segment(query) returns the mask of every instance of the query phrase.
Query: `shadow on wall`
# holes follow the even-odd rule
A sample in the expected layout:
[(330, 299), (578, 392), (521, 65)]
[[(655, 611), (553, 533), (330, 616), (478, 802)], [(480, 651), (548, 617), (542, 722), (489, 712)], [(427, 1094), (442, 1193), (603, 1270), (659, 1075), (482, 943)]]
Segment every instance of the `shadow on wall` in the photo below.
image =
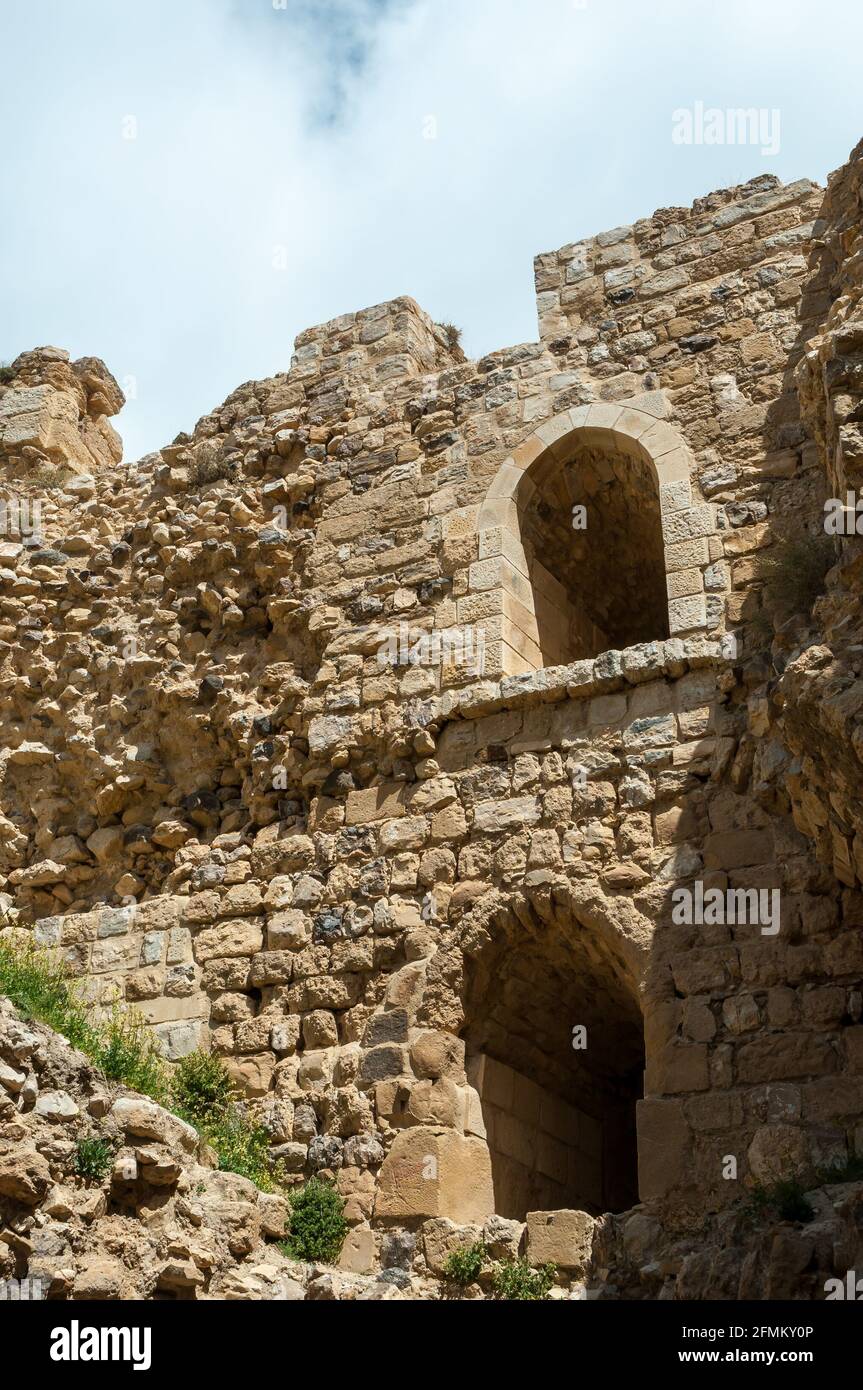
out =
[(540, 458), (529, 473), (535, 489), (521, 519), (521, 534), (531, 582), (538, 643), (544, 666), (563, 664), (645, 642), (669, 637), (668, 601), (658, 485), (650, 463), (640, 458), (575, 444), (569, 457), (562, 462), (550, 452)]
[(624, 1210), (638, 1201), (635, 1108), (643, 1092), (644, 1046), (641, 1016), (635, 990), (597, 936), (573, 917), (565, 924), (536, 921), (535, 931), (502, 928), (497, 940), (470, 968), (466, 994), (464, 1032), (469, 1080), (480, 1098), (481, 1115), (474, 1124), (488, 1141), (497, 1214), (523, 1220), (527, 1211), (578, 1208), (593, 1213)]

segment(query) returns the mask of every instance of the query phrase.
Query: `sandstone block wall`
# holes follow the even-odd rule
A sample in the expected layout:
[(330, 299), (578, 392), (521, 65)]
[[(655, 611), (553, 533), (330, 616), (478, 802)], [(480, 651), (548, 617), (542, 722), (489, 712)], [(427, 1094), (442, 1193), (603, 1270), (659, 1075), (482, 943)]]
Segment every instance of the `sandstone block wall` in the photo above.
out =
[(43, 484), (92, 473), (96, 468), (109, 468), (122, 459), (122, 442), (108, 420), (122, 408), (125, 397), (102, 361), (86, 357), (70, 364), (68, 352), (54, 348), (44, 348), (22, 354), (4, 372), (0, 392), (0, 459), (4, 461), (6, 475)]
[[(852, 314), (859, 157), (829, 191), (762, 178), (537, 259), (540, 338), (470, 362), (410, 299), (351, 314), (300, 335), (290, 371), (243, 387), (157, 455), (40, 493), (8, 452), (4, 493), (43, 499), (44, 545), (9, 537), (0, 571), (0, 870), (7, 912), (68, 959), (93, 996), (122, 997), (144, 1009), (173, 1057), (204, 1041), (222, 1053), (294, 1180), (321, 1171), (338, 1183), (357, 1229), (490, 1217), (499, 1155), (556, 1183), (542, 1110), (603, 1121), (582, 1153), (601, 1167), (573, 1170), (584, 1204), (622, 1209), (641, 1199), (720, 1209), (756, 1181), (860, 1154), (861, 874), (857, 810), (859, 719), (855, 554), (829, 582), (830, 595), (766, 646), (755, 620), (771, 620), (764, 559), (784, 534), (819, 530), (831, 417), (851, 458), (855, 428), (851, 349), (838, 396), (816, 372), (826, 321)], [(674, 891), (779, 891), (781, 930), (765, 936), (757, 922), (675, 921)], [(479, 1053), (540, 1104), (528, 1163), (527, 1114), (482, 1095), (465, 1062)], [(513, 1168), (507, 1203), (520, 1207), (533, 1193)], [(589, 521), (582, 541), (567, 517), (584, 498)], [(87, 399), (98, 422), (112, 402), (94, 387)]]
[(33, 933), (35, 942), (41, 949), (59, 949), (69, 971), (79, 979), (81, 996), (96, 1007), (107, 1011), (116, 1005), (133, 1007), (153, 1028), (167, 1057), (175, 1061), (208, 1041), (210, 1002), (201, 985), (202, 970), (193, 957), (191, 928), (184, 924), (188, 900), (165, 896), (121, 907), (107, 907), (38, 920)]

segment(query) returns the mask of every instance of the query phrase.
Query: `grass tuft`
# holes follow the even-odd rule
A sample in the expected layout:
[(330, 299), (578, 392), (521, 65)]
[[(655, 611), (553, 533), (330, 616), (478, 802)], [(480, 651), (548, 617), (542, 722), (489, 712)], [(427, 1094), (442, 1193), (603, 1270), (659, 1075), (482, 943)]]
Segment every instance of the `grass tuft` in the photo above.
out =
[(7, 996), (26, 1019), (40, 1021), (67, 1038), (72, 1045), (89, 1057), (107, 1078), (151, 1098), (196, 1127), (218, 1155), (220, 1169), (246, 1176), (265, 1192), (277, 1191), (285, 1182), (282, 1164), (270, 1160), (268, 1131), (246, 1116), (233, 1096), (233, 1086), (222, 1058), (199, 1051), (188, 1055), (170, 1072), (160, 1053), (154, 1037), (139, 1013), (117, 1007), (104, 1022), (93, 1021), (90, 1008), (75, 994), (74, 982), (56, 957), (33, 946), (31, 942), (20, 943), (11, 938), (0, 938), (0, 994)]
[(78, 1140), (73, 1162), (74, 1172), (88, 1180), (101, 1183), (112, 1165), (115, 1151), (110, 1143), (97, 1137), (86, 1137)]

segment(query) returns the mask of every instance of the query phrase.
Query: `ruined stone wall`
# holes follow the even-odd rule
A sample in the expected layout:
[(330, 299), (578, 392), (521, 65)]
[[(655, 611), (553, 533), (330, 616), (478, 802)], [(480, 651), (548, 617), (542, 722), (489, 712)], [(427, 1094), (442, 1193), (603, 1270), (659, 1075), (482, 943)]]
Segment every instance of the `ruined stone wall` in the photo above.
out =
[[(122, 408), (125, 397), (103, 362), (94, 358), (83, 358), (70, 364), (68, 352), (53, 347), (20, 354), (13, 365), (0, 373), (0, 451), (6, 477), (43, 484), (62, 478), (67, 480), (98, 468), (108, 469), (122, 459), (122, 442), (108, 420)], [(6, 535), (15, 528), (6, 527)]]
[[(247, 385), (156, 456), (44, 490), (43, 536), (10, 539), (0, 574), (0, 690), (6, 747), (0, 768), (0, 856), (8, 911), (66, 958), (93, 997), (121, 997), (145, 1011), (172, 1058), (203, 1044), (220, 1051), (296, 1182), (314, 1170), (334, 1177), (357, 1229), (487, 1220), (497, 1202), (477, 1054), (521, 1079), (533, 1098), (521, 1113), (498, 1105), (491, 1148), (525, 1170), (503, 1181), (510, 1215), (556, 1186), (570, 1207), (625, 1209), (640, 1199), (703, 1211), (730, 1204), (752, 1183), (846, 1158), (860, 1148), (860, 873), (852, 852), (838, 874), (790, 789), (801, 775), (765, 690), (767, 659), (752, 622), (763, 609), (763, 558), (777, 535), (818, 518), (825, 475), (794, 384), (801, 357), (822, 328), (831, 293), (819, 268), (821, 190), (764, 178), (536, 259), (541, 339), (472, 362), (407, 298), (302, 333), (289, 373)], [(675, 921), (673, 893), (702, 888), (780, 893), (781, 929), (767, 935), (758, 921)], [(586, 1117), (584, 1155), (600, 1168), (565, 1167), (542, 1123), (544, 1110)], [(562, 557), (570, 507), (585, 500), (587, 585)], [(637, 644), (603, 651), (604, 623), (658, 626)], [(636, 502), (595, 505), (606, 466)], [(498, 1138), (535, 1113), (534, 1153)], [(545, 650), (543, 605), (569, 605)], [(639, 546), (635, 520), (649, 506), (656, 543)], [(620, 548), (613, 595), (600, 568)], [(6, 490), (23, 487), (7, 456)]]

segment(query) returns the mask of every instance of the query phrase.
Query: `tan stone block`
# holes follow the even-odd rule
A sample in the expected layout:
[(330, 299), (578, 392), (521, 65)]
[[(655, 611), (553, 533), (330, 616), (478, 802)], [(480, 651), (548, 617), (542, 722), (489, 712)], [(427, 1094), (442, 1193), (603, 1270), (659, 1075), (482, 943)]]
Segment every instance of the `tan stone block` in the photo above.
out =
[(222, 921), (215, 926), (203, 929), (194, 939), (194, 953), (197, 961), (202, 963), (214, 958), (238, 956), (251, 956), (261, 951), (263, 944), (263, 918), (252, 918)]
[(631, 408), (625, 405), (617, 419), (614, 426), (616, 434), (628, 436), (631, 440), (638, 440), (652, 428), (656, 422), (655, 417), (641, 410)]
[(245, 1096), (252, 1098), (266, 1095), (270, 1090), (276, 1059), (273, 1053), (263, 1052), (252, 1055), (229, 1057), (225, 1059), (226, 1068), (233, 1082)]
[(704, 626), (706, 622), (706, 601), (704, 596), (696, 594), (689, 597), (671, 600), (668, 605), (669, 619), (669, 630), (672, 636), (678, 633), (689, 631)]
[(450, 1254), (473, 1243), (481, 1238), (481, 1228), (477, 1226), (467, 1226), (459, 1225), (445, 1218), (427, 1221), (422, 1228), (423, 1251), (430, 1269), (439, 1275), (444, 1273), (447, 1260)]
[(164, 997), (140, 1001), (135, 1007), (147, 1022), (155, 1025), (203, 1018), (209, 1014), (209, 1002), (205, 995), (198, 993), (185, 997)]
[(374, 1268), (376, 1256), (376, 1234), (368, 1227), (358, 1226), (349, 1231), (346, 1237), (337, 1263), (339, 1268), (354, 1273), (367, 1273)]
[[(554, 418), (540, 426), (535, 432), (535, 437), (545, 448), (549, 447), (559, 439), (571, 432), (572, 426), (568, 415), (563, 415)], [(617, 413), (619, 414), (619, 407)]]
[(684, 1116), (683, 1102), (676, 1100), (648, 1098), (638, 1102), (636, 1109), (638, 1141), (639, 1196), (642, 1202), (665, 1196), (674, 1189), (691, 1183), (692, 1171), (690, 1152), (691, 1132)]
[(516, 467), (522, 471), (528, 468), (540, 455), (544, 450), (546, 446), (543, 440), (537, 435), (532, 435), (515, 449), (512, 456), (512, 460)]
[(479, 560), (500, 557), (506, 559), (515, 569), (529, 579), (529, 568), (524, 549), (518, 536), (504, 527), (495, 527), (482, 532), (479, 539)]
[(567, 1185), (568, 1177), (570, 1151), (566, 1145), (547, 1134), (540, 1133), (537, 1137), (535, 1147), (535, 1166), (538, 1171), (563, 1187)]
[(430, 840), (434, 843), (448, 843), (460, 840), (466, 835), (468, 830), (466, 816), (463, 808), (458, 802), (432, 815), (430, 823)]
[(783, 1124), (761, 1126), (756, 1132), (746, 1154), (752, 1175), (759, 1183), (767, 1185), (800, 1177), (805, 1173), (810, 1161), (809, 1147), (804, 1133), (799, 1127)]
[(519, 514), (518, 505), (515, 499), (511, 497), (505, 498), (489, 498), (483, 502), (478, 519), (478, 528), (480, 535), (487, 529), (497, 527), (502, 527), (517, 535), (519, 526)]
[(731, 869), (762, 864), (770, 864), (773, 859), (774, 849), (772, 833), (768, 830), (745, 829), (714, 832), (707, 837), (705, 844), (704, 864), (706, 869)]
[(667, 591), (669, 599), (675, 599), (702, 593), (704, 588), (703, 575), (700, 568), (695, 567), (668, 574), (667, 579)]
[(706, 1090), (710, 1083), (707, 1045), (702, 1043), (675, 1043), (648, 1060), (645, 1076), (646, 1087), (653, 1092), (674, 1094), (684, 1092)]
[(516, 489), (519, 488), (519, 496), (521, 496), (521, 486), (530, 482), (525, 477), (524, 471), (510, 459), (502, 464), (490, 486), (487, 495), (488, 499), (513, 497), (516, 493)]
[(723, 543), (725, 554), (734, 556), (747, 554), (770, 544), (772, 538), (770, 525), (765, 522), (750, 526), (733, 529), (723, 534)]
[(665, 547), (666, 568), (669, 573), (692, 568), (700, 568), (709, 562), (708, 544), (705, 537), (697, 537), (668, 544)]
[(346, 801), (346, 825), (360, 825), (380, 820), (387, 820), (406, 814), (405, 804), (407, 793), (404, 783), (393, 782), (366, 789), (349, 792)]
[(690, 540), (706, 538), (716, 530), (715, 509), (711, 504), (700, 504), (689, 508), (663, 515), (663, 534), (666, 546), (677, 544)]
[(416, 1075), (421, 1078), (428, 1078), (434, 1080), (440, 1077), (448, 1077), (456, 1081), (464, 1080), (464, 1041), (450, 1034), (434, 1030), (429, 1030), (419, 1034), (411, 1044), (410, 1049), (411, 1064)]
[(444, 539), (459, 539), (476, 535), (479, 512), (479, 506), (469, 506), (448, 511), (441, 519), (442, 532)]
[(835, 1072), (838, 1066), (838, 1059), (828, 1037), (810, 1034), (786, 1033), (756, 1038), (740, 1047), (736, 1057), (737, 1076), (741, 1084), (819, 1076)]
[(482, 1222), (495, 1211), (490, 1157), (487, 1145), (481, 1139), (438, 1128), (419, 1126), (397, 1134), (380, 1170), (378, 1195), (375, 1210), (376, 1217), (400, 1219), (446, 1217), (457, 1223)]
[(531, 1265), (540, 1266), (549, 1263), (578, 1276), (586, 1273), (590, 1262), (596, 1221), (587, 1212), (571, 1209), (562, 1209), (553, 1211), (528, 1212), (526, 1218), (526, 1257)]

